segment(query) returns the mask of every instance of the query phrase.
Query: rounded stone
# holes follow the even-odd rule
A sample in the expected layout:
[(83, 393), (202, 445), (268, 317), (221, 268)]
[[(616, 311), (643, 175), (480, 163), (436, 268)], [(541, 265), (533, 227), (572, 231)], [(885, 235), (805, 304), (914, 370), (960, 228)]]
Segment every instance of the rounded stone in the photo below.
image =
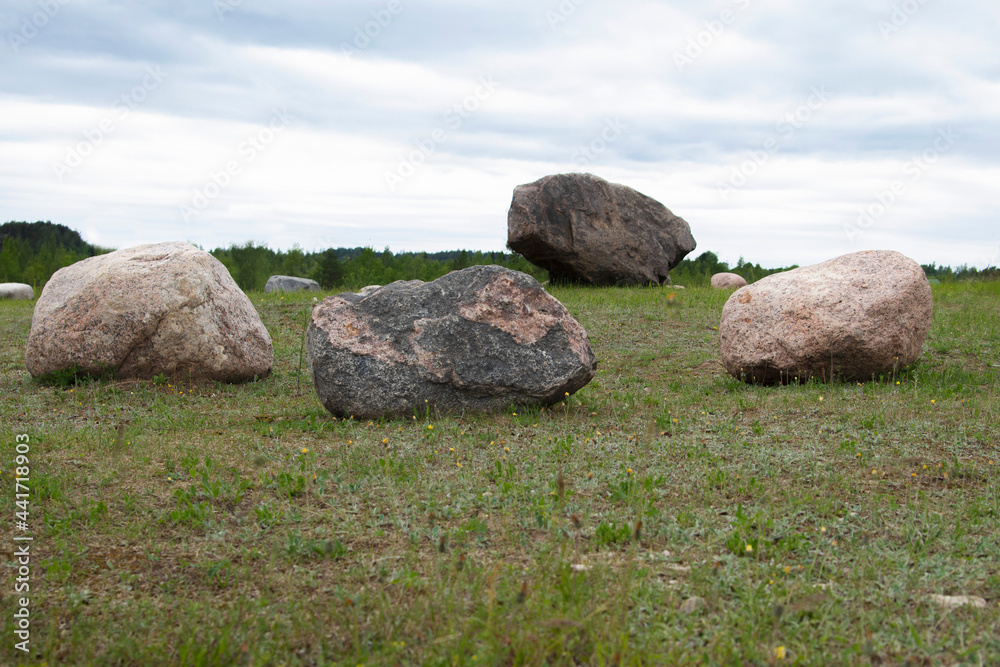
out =
[(896, 251), (876, 250), (849, 254), (815, 265), (771, 275), (735, 291), (724, 306), (719, 329), (722, 360), (729, 374), (749, 382), (768, 384), (802, 381), (812, 378), (866, 381), (904, 369), (916, 361), (931, 326), (933, 307), (931, 288), (920, 264)]
[(603, 285), (670, 284), (669, 273), (696, 245), (688, 223), (654, 199), (624, 185), (611, 183), (594, 175), (574, 173), (553, 175), (516, 187), (508, 215), (508, 246), (536, 265), (548, 270), (552, 279)]
[(0, 283), (0, 300), (30, 300), (34, 298), (34, 289), (29, 285), (21, 283)]
[(497, 266), (477, 266), (450, 273), (432, 282), (400, 281), (375, 289), (327, 297), (314, 309), (306, 335), (310, 371), (321, 403), (335, 416), (363, 418), (404, 417), (433, 412), (479, 412), (499, 410), (515, 405), (547, 405), (561, 400), (590, 382), (597, 363), (584, 328), (529, 275)]
[(28, 371), (36, 377), (67, 371), (96, 376), (111, 375), (118, 378), (151, 378), (159, 374), (235, 382), (268, 376), (274, 363), (271, 340), (250, 300), (236, 285), (224, 265), (208, 253), (185, 243), (159, 243), (139, 246), (85, 259), (56, 272), (45, 286), (35, 306), (25, 354)]
[(740, 275), (733, 273), (717, 273), (712, 276), (711, 281), (711, 287), (718, 289), (737, 289), (747, 285), (747, 281)]

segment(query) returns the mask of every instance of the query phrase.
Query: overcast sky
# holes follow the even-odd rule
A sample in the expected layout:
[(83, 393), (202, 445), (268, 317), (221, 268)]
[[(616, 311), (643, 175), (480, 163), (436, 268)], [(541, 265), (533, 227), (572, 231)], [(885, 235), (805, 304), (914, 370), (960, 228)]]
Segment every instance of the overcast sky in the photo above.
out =
[(700, 253), (710, 249), (731, 263), (741, 256), (767, 266), (806, 264), (867, 248), (894, 248), (923, 263), (1000, 265), (1000, 4), (993, 0), (683, 0), (656, 2), (633, 0), (395, 0), (339, 2), (312, 0), (4, 0), (0, 7), (0, 219), (51, 220), (79, 230), (91, 243), (118, 248), (149, 242), (186, 239), (207, 249), (251, 241), (283, 249), (370, 245), (394, 250), (503, 249), (512, 188), (551, 173), (590, 172), (653, 196), (690, 223)]

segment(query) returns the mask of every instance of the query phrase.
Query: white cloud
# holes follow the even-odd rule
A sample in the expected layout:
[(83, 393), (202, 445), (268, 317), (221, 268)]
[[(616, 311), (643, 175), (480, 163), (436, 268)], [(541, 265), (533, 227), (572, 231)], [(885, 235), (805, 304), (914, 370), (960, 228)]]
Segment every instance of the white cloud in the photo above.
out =
[[(864, 247), (895, 247), (923, 262), (986, 264), (999, 244), (995, 190), (1000, 164), (1000, 49), (995, 42), (1000, 10), (983, 0), (952, 7), (930, 2), (885, 39), (877, 27), (893, 4), (817, 6), (783, 0), (584, 3), (554, 27), (545, 16), (560, 4), (519, 1), (478, 9), (451, 0), (409, 5), (366, 47), (345, 57), (342, 48), (384, 3), (261, 2), (241, 4), (221, 22), (206, 4), (184, 3), (147, 8), (78, 2), (18, 54), (8, 53), (0, 77), (0, 191), (6, 219), (48, 219), (81, 229), (93, 241), (113, 246), (180, 238), (211, 247), (253, 240), (276, 247), (389, 246), (394, 249), (503, 248), (507, 211), (513, 187), (551, 173), (584, 169), (652, 195), (691, 222), (700, 252), (711, 249), (730, 262), (741, 256), (767, 265), (806, 263)], [(933, 146), (938, 131), (949, 127), (961, 137), (861, 234), (850, 240), (842, 229), (900, 176), (908, 160)], [(111, 102), (134, 89), (150, 66), (161, 66), (168, 77), (124, 118), (118, 117)], [(187, 222), (179, 208), (235, 159), (241, 171)], [(296, 120), (248, 160), (239, 147), (266, 128), (274, 109), (284, 107)], [(61, 182), (52, 169), (110, 117), (114, 127)], [(446, 133), (396, 189), (387, 187), (386, 177), (437, 131)], [(718, 187), (771, 139), (777, 143), (742, 185), (723, 200)], [(817, 86), (830, 96), (789, 134), (781, 120), (801, 109)], [(485, 76), (497, 86), (453, 127), (447, 113), (475, 94)], [(681, 69), (675, 60), (693, 41), (699, 54)], [(602, 130), (613, 120), (625, 129), (601, 145)], [(598, 146), (582, 165), (578, 150)]]

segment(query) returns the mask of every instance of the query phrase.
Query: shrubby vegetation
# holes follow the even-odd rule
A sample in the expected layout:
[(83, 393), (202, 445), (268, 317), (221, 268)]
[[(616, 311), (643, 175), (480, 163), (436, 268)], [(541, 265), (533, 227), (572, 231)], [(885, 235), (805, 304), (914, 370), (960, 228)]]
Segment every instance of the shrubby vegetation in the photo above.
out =
[(797, 264), (782, 268), (766, 269), (757, 264), (748, 263), (741, 257), (735, 267), (730, 267), (728, 263), (720, 261), (718, 257), (714, 252), (709, 251), (703, 253), (693, 260), (684, 258), (670, 273), (672, 284), (696, 287), (709, 286), (713, 274), (727, 272), (738, 274), (751, 283), (768, 275), (796, 268)]
[[(297, 246), (283, 252), (249, 242), (209, 251), (225, 265), (240, 287), (245, 291), (262, 290), (271, 275), (286, 275), (316, 279), (325, 290), (337, 287), (358, 288), (372, 284), (384, 284), (403, 279), (433, 280), (451, 271), (475, 265), (495, 264), (528, 273), (544, 282), (548, 274), (513, 252), (473, 252), (461, 250), (434, 253), (392, 252), (387, 248), (381, 252), (368, 248), (339, 248), (307, 253)], [(87, 244), (77, 232), (63, 225), (46, 222), (8, 222), (0, 226), (0, 282), (19, 282), (32, 285), (38, 293), (55, 271), (86, 258), (113, 250)]]
[(262, 290), (270, 275), (286, 275), (316, 279), (325, 290), (340, 287), (354, 289), (373, 284), (385, 285), (394, 281), (415, 279), (431, 281), (451, 271), (478, 265), (496, 264), (531, 274), (540, 281), (547, 280), (547, 274), (516, 253), (455, 251), (433, 253), (411, 252), (392, 253), (388, 248), (379, 253), (371, 248), (340, 248), (308, 253), (297, 247), (282, 252), (250, 243), (211, 251), (229, 270), (234, 279), (243, 290)]
[(971, 280), (984, 279), (993, 280), (1000, 279), (1000, 267), (992, 266), (980, 270), (975, 267), (969, 267), (965, 264), (953, 269), (949, 266), (938, 266), (934, 263), (926, 265), (921, 265), (929, 279), (936, 279), (942, 282), (952, 282), (962, 280)]
[[(512, 252), (485, 252), (461, 250), (434, 253), (418, 252), (393, 253), (387, 248), (380, 253), (371, 248), (338, 248), (307, 252), (296, 246), (284, 251), (250, 242), (209, 251), (225, 265), (239, 286), (245, 291), (262, 290), (270, 275), (286, 275), (316, 279), (324, 289), (355, 289), (372, 284), (387, 284), (396, 280), (417, 279), (431, 281), (451, 271), (475, 265), (496, 264), (531, 274), (540, 281), (548, 280), (547, 272), (533, 265), (520, 255)], [(17, 282), (29, 284), (39, 293), (54, 272), (83, 259), (113, 250), (86, 243), (77, 232), (63, 225), (49, 222), (10, 222), (0, 225), (0, 282)], [(768, 269), (741, 259), (732, 267), (712, 252), (705, 252), (694, 259), (685, 259), (670, 273), (673, 284), (695, 287), (708, 285), (713, 274), (721, 272), (736, 273), (753, 282), (773, 273), (788, 270), (796, 266)], [(993, 267), (980, 270), (962, 265), (956, 269), (932, 264), (922, 266), (929, 277), (944, 282), (963, 280), (1000, 278), (1000, 269)]]
[[(704, 252), (695, 259), (685, 259), (670, 273), (673, 284), (688, 286), (706, 286), (710, 284), (711, 276), (721, 272), (730, 272), (740, 275), (751, 283), (771, 274), (798, 268), (798, 265), (769, 269), (747, 262), (741, 257), (736, 265), (731, 267), (725, 262), (720, 261), (714, 252)], [(962, 265), (954, 269), (949, 266), (939, 266), (933, 264), (921, 265), (929, 279), (948, 282), (985, 279), (990, 280), (1000, 279), (1000, 268), (993, 266), (982, 269)]]
[(0, 226), (0, 282), (16, 282), (32, 285), (37, 294), (54, 272), (64, 267), (97, 254), (110, 252), (110, 249), (94, 246), (85, 242), (77, 232), (63, 225), (49, 222), (7, 222)]

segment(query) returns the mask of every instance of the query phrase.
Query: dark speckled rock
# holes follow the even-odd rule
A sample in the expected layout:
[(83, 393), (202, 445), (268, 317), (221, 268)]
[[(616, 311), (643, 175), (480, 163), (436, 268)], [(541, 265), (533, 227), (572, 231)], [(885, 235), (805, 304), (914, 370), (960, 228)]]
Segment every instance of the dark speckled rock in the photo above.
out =
[(325, 407), (337, 417), (374, 418), (385, 416), (407, 417), (430, 408), (439, 412), (476, 412), (496, 410), (519, 404), (552, 404), (586, 385), (595, 373), (597, 363), (584, 328), (529, 275), (497, 266), (478, 266), (451, 273), (428, 284), (420, 281), (396, 282), (363, 294), (345, 293), (325, 299), (314, 309), (306, 335), (309, 365), (318, 396)]
[(158, 374), (236, 382), (269, 375), (274, 357), (270, 338), (250, 300), (235, 283), (223, 264), (211, 255), (186, 243), (162, 243), (139, 246), (89, 258), (57, 271), (44, 288), (35, 306), (25, 355), (28, 372), (37, 377), (74, 369), (85, 375), (112, 375), (118, 378), (151, 378)]
[(933, 306), (930, 285), (920, 265), (898, 252), (882, 250), (852, 253), (822, 263), (772, 275), (735, 291), (724, 306), (719, 330), (722, 359), (729, 374), (746, 381), (767, 384), (808, 380), (813, 377), (863, 382), (908, 366), (916, 360), (930, 328)]
[(669, 284), (669, 273), (696, 245), (687, 222), (674, 214), (659, 202), (626, 186), (612, 183), (591, 174), (574, 173), (547, 176), (535, 182), (516, 187), (508, 215), (508, 246), (548, 272), (554, 281), (564, 280), (602, 285)]

